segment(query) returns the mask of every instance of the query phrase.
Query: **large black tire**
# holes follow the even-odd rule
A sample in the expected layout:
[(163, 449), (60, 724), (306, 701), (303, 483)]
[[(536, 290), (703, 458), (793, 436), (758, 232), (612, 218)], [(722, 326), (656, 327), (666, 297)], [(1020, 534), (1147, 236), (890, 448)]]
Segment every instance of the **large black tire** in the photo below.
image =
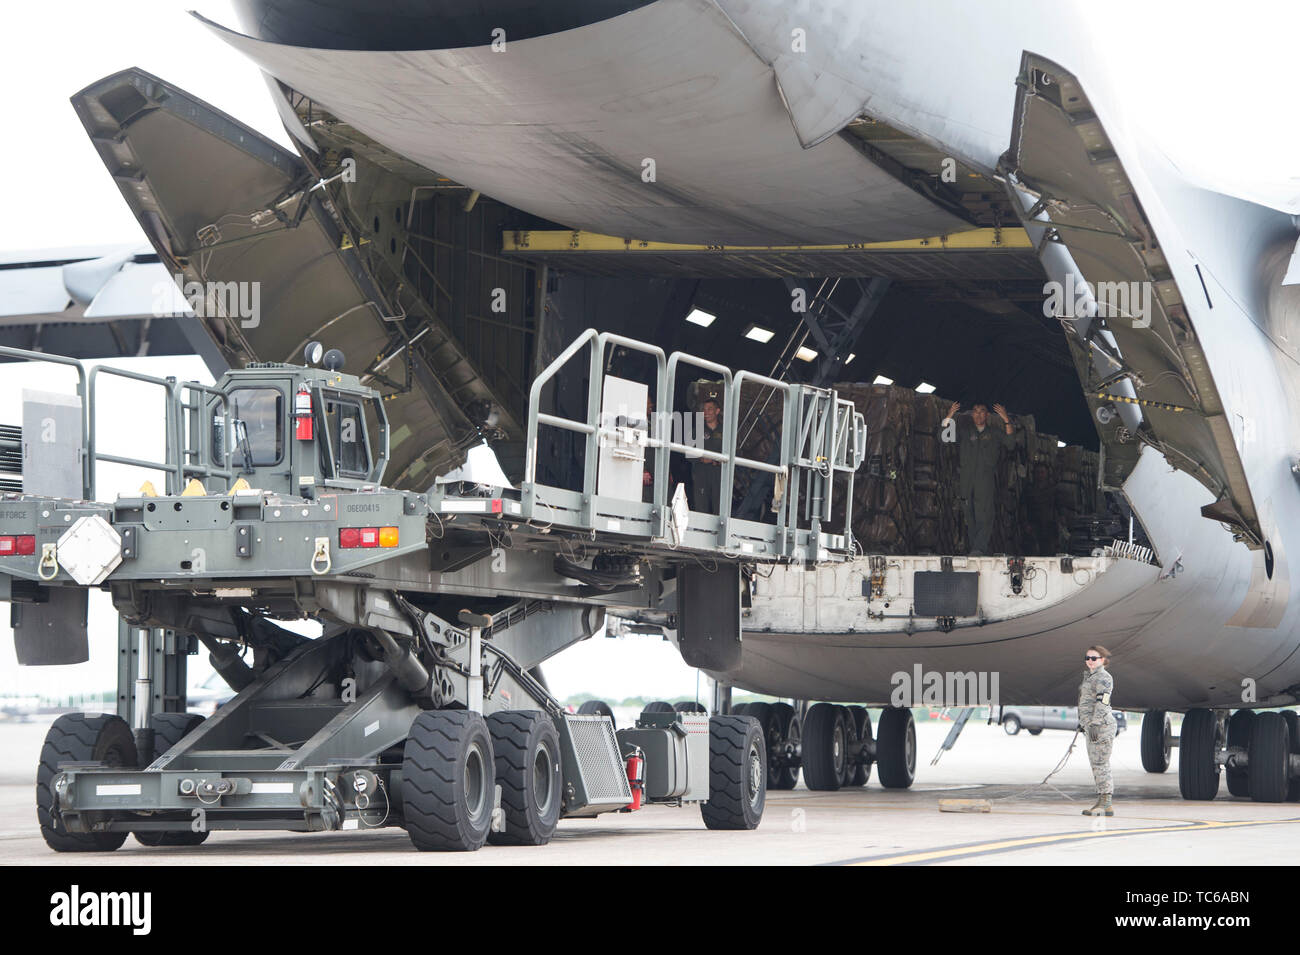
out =
[[(1249, 709), (1239, 709), (1232, 714), (1227, 723), (1227, 744), (1229, 748), (1238, 747), (1249, 754), (1257, 714)], [(1248, 797), (1252, 795), (1249, 779), (1251, 774), (1250, 770), (1235, 770), (1225, 766), (1224, 773), (1229, 793), (1234, 796)]]
[(645, 706), (643, 713), (670, 713), (675, 712), (673, 705), (665, 701), (653, 701)]
[(709, 798), (701, 807), (701, 814), (706, 827), (713, 830), (748, 830), (756, 828), (761, 821), (765, 803), (767, 768), (766, 742), (757, 721), (747, 716), (715, 716), (710, 719)]
[(1142, 766), (1147, 773), (1165, 773), (1170, 765), (1172, 748), (1171, 723), (1168, 713), (1162, 710), (1146, 711), (1142, 721), (1140, 748)]
[[(1295, 711), (1285, 710), (1280, 713), (1287, 724), (1292, 755), (1300, 755), (1300, 716)], [(1300, 777), (1292, 777), (1289, 782), (1287, 800), (1291, 802), (1300, 802)]]
[(674, 704), (673, 708), (675, 712), (686, 713), (707, 714), (707, 710), (705, 706), (697, 701), (684, 701)]
[(41, 834), (48, 846), (58, 852), (99, 852), (116, 850), (126, 841), (126, 832), (69, 833), (63, 826), (55, 824), (53, 782), (59, 773), (58, 764), (68, 762), (101, 762), (108, 766), (134, 768), (139, 764), (131, 728), (117, 715), (75, 713), (58, 716), (47, 732), (40, 756), (36, 786), (37, 815)]
[(1211, 709), (1197, 708), (1188, 711), (1184, 717), (1179, 738), (1179, 785), (1182, 798), (1189, 800), (1213, 800), (1218, 792), (1220, 779), (1219, 768), (1215, 759), (1217, 750), (1217, 716)]
[(608, 704), (601, 700), (589, 700), (582, 703), (579, 707), (577, 712), (581, 715), (594, 715), (603, 716), (609, 719), (612, 725), (617, 729), (614, 716), (612, 709)]
[(750, 704), (748, 703), (741, 703), (731, 706), (729, 715), (747, 715), (747, 711)]
[(917, 749), (914, 720), (909, 708), (889, 707), (882, 711), (877, 731), (877, 755), (878, 777), (883, 787), (891, 789), (905, 789), (912, 785), (915, 775)]
[[(771, 704), (769, 726), (776, 739), (769, 738), (768, 790), (793, 790), (797, 784), (799, 777), (799, 763), (798, 752), (801, 744), (802, 726), (797, 714), (790, 704), (782, 702)], [(781, 757), (777, 760), (772, 759), (771, 750), (774, 745), (781, 749)]]
[(1036, 736), (1040, 735), (1043, 731), (1043, 727), (1036, 727), (1030, 728), (1026, 731), (1032, 736)]
[(807, 710), (802, 729), (802, 766), (805, 785), (812, 791), (837, 791), (842, 783), (846, 752), (845, 729), (840, 708), (834, 704), (816, 703)]
[(1249, 754), (1249, 787), (1251, 799), (1258, 802), (1280, 803), (1286, 801), (1289, 787), (1289, 758), (1291, 750), (1289, 728), (1285, 719), (1280, 712), (1265, 712), (1257, 715), (1251, 734)]
[(539, 711), (504, 711), (489, 716), (486, 721), (492, 740), (496, 781), (501, 788), (502, 830), (489, 832), (488, 841), (494, 844), (539, 846), (550, 841), (558, 825), (563, 793), (562, 761), (558, 732), (550, 717)]
[(858, 761), (853, 764), (853, 772), (846, 785), (860, 787), (868, 783), (874, 758), (865, 751), (865, 745), (873, 740), (873, 731), (869, 713), (864, 706), (852, 706), (848, 708), (853, 725), (853, 735), (860, 741), (856, 752), (851, 752), (851, 756), (856, 756)]
[(849, 706), (839, 705), (840, 717), (844, 727), (845, 747), (845, 756), (841, 779), (841, 788), (849, 787), (852, 783), (855, 767), (853, 760), (855, 751), (853, 718)]
[(481, 848), (490, 833), (495, 789), (494, 760), (490, 733), (481, 714), (464, 710), (442, 710), (421, 712), (413, 722), (404, 748), (401, 792), (404, 826), (414, 846), (421, 851), (473, 851)]
[[(162, 756), (185, 736), (205, 720), (201, 715), (187, 713), (158, 712), (151, 715), (151, 725), (154, 732), (154, 751), (151, 762)], [(209, 836), (209, 831), (182, 830), (178, 831), (137, 831), (132, 834), (140, 844), (150, 847), (183, 846), (196, 846), (202, 844)]]

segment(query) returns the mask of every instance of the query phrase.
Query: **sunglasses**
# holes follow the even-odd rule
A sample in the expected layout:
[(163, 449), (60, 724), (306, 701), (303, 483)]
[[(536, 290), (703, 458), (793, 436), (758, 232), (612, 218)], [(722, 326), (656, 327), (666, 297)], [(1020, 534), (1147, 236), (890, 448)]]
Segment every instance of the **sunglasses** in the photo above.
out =
[(1086, 655), (1085, 658), (1086, 661), (1096, 661), (1102, 659), (1102, 657), (1094, 655)]

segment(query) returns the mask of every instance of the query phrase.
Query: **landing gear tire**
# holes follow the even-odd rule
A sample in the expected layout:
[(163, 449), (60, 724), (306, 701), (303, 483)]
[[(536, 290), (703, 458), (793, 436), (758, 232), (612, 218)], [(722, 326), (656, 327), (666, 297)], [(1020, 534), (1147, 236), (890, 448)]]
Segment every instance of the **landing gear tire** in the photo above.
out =
[(890, 789), (904, 789), (910, 787), (914, 781), (916, 761), (916, 744), (915, 725), (910, 709), (890, 707), (882, 711), (877, 731), (877, 753), (878, 777), (883, 787)]
[[(1239, 748), (1249, 755), (1257, 714), (1249, 709), (1239, 709), (1228, 719), (1227, 742), (1228, 749)], [(1250, 781), (1253, 766), (1245, 770), (1235, 770), (1225, 765), (1224, 773), (1230, 795), (1241, 797), (1252, 796)]]
[(463, 710), (423, 711), (414, 720), (403, 751), (401, 795), (405, 828), (414, 846), (421, 851), (473, 851), (481, 848), (488, 837), (492, 818), (495, 787), (494, 759), (488, 726), (480, 714)]
[(838, 707), (844, 728), (845, 744), (845, 758), (840, 783), (842, 789), (851, 786), (855, 768), (853, 759), (856, 746), (853, 718), (849, 707), (841, 705)]
[(486, 721), (491, 737), (496, 782), (501, 788), (502, 830), (489, 832), (488, 841), (495, 845), (543, 845), (550, 841), (557, 827), (561, 808), (563, 783), (559, 736), (553, 721), (541, 711), (503, 711), (489, 716)]
[(673, 708), (675, 712), (684, 713), (706, 714), (707, 710), (704, 705), (696, 701), (685, 701), (674, 704)]
[[(204, 722), (204, 718), (196, 714), (168, 712), (158, 712), (151, 715), (151, 725), (154, 732), (154, 751), (149, 763), (163, 755), (191, 731)], [(138, 843), (147, 847), (196, 846), (205, 842), (210, 833), (207, 829), (200, 831), (138, 831), (132, 833)]]
[(603, 716), (609, 719), (612, 725), (615, 723), (614, 716), (612, 709), (608, 704), (601, 700), (589, 700), (584, 702), (578, 707), (578, 715), (594, 715)]
[(710, 717), (709, 798), (701, 807), (701, 814), (706, 827), (713, 830), (749, 830), (760, 824), (765, 804), (766, 782), (768, 770), (765, 738), (756, 720), (752, 717), (731, 715)]
[[(769, 739), (768, 790), (794, 790), (799, 778), (799, 753), (801, 745), (801, 722), (793, 707), (789, 703), (779, 702), (771, 705), (770, 725), (772, 735)], [(780, 758), (773, 761), (772, 752), (774, 747), (780, 749)]]
[(853, 767), (853, 773), (847, 785), (858, 787), (864, 786), (869, 780), (874, 758), (868, 750), (867, 744), (873, 742), (873, 731), (869, 713), (864, 706), (852, 706), (847, 709), (853, 722), (853, 735), (858, 739), (858, 748), (855, 754), (858, 758)]
[[(56, 852), (103, 852), (117, 850), (125, 841), (127, 832), (70, 833), (56, 818), (53, 785), (60, 762), (100, 762), (112, 767), (135, 768), (138, 764), (136, 747), (130, 727), (117, 715), (73, 713), (59, 716), (47, 732), (40, 756), (36, 788), (37, 815), (41, 834), (47, 845)], [(87, 822), (94, 823), (99, 814), (88, 814)]]
[(673, 705), (665, 701), (653, 701), (646, 705), (643, 711), (645, 713), (670, 713), (675, 712)]
[(1289, 727), (1281, 712), (1265, 712), (1257, 715), (1251, 734), (1249, 753), (1249, 786), (1251, 799), (1258, 802), (1280, 803), (1286, 801), (1289, 787), (1289, 759), (1291, 751)]
[(834, 704), (816, 703), (807, 710), (802, 729), (802, 765), (805, 785), (812, 791), (833, 791), (839, 789), (843, 778), (846, 753), (845, 728), (840, 708)]
[(1197, 708), (1188, 711), (1183, 719), (1179, 740), (1179, 786), (1182, 797), (1188, 800), (1213, 800), (1218, 793), (1220, 777), (1216, 758), (1218, 742), (1217, 737), (1218, 717), (1211, 709)]
[[(1288, 725), (1291, 755), (1300, 755), (1300, 716), (1294, 710), (1281, 711), (1281, 715)], [(1287, 801), (1294, 802), (1300, 802), (1300, 777), (1292, 777), (1289, 781), (1288, 788)]]
[(1142, 766), (1147, 773), (1166, 773), (1170, 763), (1172, 749), (1172, 734), (1170, 717), (1166, 711), (1154, 710), (1146, 712), (1142, 722), (1140, 750)]
[(1012, 736), (1016, 735), (1020, 732), (1021, 726), (1020, 721), (1015, 716), (1008, 716), (1003, 722), (1003, 729), (1006, 734)]

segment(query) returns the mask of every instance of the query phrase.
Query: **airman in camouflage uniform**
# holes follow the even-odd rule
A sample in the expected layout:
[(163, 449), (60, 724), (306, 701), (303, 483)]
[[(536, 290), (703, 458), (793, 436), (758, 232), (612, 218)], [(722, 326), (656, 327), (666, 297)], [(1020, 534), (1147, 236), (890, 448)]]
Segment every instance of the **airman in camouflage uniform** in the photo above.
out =
[(1098, 793), (1097, 802), (1089, 809), (1083, 810), (1084, 815), (1113, 815), (1112, 803), (1113, 785), (1110, 767), (1110, 760), (1117, 727), (1110, 704), (1114, 680), (1105, 667), (1109, 662), (1109, 651), (1103, 647), (1095, 646), (1088, 649), (1085, 659), (1088, 670), (1080, 686), (1078, 702), (1078, 717), (1080, 729), (1086, 733), (1086, 746)]

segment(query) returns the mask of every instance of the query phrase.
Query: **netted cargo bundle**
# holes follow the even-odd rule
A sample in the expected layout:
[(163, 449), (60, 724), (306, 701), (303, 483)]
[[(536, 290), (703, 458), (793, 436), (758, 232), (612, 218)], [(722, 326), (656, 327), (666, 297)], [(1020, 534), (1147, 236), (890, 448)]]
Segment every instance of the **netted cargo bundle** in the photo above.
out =
[[(862, 466), (854, 477), (852, 531), (865, 554), (963, 554), (969, 546), (959, 494), (960, 482), (958, 446), (943, 440), (943, 420), (951, 400), (896, 386), (844, 383), (834, 386), (841, 396), (852, 400), (867, 424), (867, 443)], [(1066, 553), (1074, 523), (1105, 510), (1103, 497), (1097, 487), (1098, 455), (1075, 445), (1059, 449), (1057, 436), (1038, 433), (1033, 415), (1011, 415), (1015, 436), (1014, 448), (1002, 451), (996, 471), (995, 524), (990, 544), (993, 554), (1045, 555)], [(781, 405), (758, 386), (745, 386), (741, 399), (740, 455), (769, 461), (781, 423)], [(735, 498), (738, 508), (753, 481), (758, 479), (762, 508), (754, 517), (767, 520), (771, 496), (770, 484), (753, 472), (737, 471)], [(834, 527), (843, 520), (843, 501), (838, 501), (833, 513)], [(990, 412), (989, 427), (1001, 428), (1001, 421)]]

